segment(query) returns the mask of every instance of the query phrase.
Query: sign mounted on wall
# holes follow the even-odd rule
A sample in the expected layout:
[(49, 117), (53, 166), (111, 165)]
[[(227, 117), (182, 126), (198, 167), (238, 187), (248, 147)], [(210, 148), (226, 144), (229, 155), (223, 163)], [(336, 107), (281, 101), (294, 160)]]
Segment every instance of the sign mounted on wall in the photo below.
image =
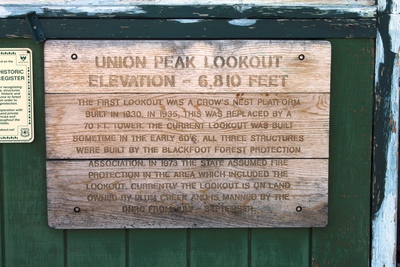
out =
[(33, 99), (32, 64), (32, 51), (27, 48), (0, 48), (0, 143), (31, 143), (34, 139)]
[(48, 212), (50, 226), (57, 228), (170, 228), (205, 227), (321, 227), (327, 225), (330, 85), (330, 43), (325, 41), (290, 41), (223, 40), (219, 41), (47, 41), (45, 47), (46, 134), (47, 154)]

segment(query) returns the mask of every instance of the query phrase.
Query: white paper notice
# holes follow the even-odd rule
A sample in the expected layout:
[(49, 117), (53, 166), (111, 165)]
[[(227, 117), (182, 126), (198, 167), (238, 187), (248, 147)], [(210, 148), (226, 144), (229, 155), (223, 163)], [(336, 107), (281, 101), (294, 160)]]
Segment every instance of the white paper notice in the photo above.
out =
[(17, 142), (28, 143), (33, 141), (34, 137), (33, 103), (32, 62), (32, 51), (27, 48), (1, 48), (0, 51), (0, 143), (10, 143)]

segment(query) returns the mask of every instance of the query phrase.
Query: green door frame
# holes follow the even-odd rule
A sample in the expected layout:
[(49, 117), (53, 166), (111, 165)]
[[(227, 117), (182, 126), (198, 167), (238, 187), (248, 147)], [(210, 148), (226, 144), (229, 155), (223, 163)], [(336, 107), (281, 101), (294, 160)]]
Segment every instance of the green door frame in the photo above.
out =
[(398, 131), (399, 107), (399, 89), (400, 85), (399, 74), (400, 24), (400, 11), (399, 7), (400, 1), (396, 0), (380, 0), (378, 3), (378, 29), (376, 43), (375, 91), (375, 107), (374, 118), (373, 151), (372, 212), (372, 243), (371, 260), (372, 266), (396, 266), (396, 252), (398, 189), (398, 142), (399, 138)]

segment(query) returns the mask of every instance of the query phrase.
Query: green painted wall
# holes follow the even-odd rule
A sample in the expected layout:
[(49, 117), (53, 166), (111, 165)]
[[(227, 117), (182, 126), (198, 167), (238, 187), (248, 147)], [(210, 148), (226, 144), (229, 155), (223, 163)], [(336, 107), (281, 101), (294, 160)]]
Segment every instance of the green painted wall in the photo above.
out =
[(0, 252), (0, 267), (29, 266), (83, 266), (222, 266), (269, 266), (273, 267), (330, 266), (368, 266), (370, 251), (371, 154), (374, 72), (374, 39), (330, 39), (332, 45), (332, 67), (329, 186), (329, 223), (327, 227), (316, 229), (229, 229), (111, 230), (55, 230), (47, 227), (46, 201), (45, 138), (43, 56), (43, 44), (35, 44), (31, 39), (0, 39), (0, 47), (28, 47), (33, 50), (35, 118), (35, 141), (30, 144), (0, 144), (0, 229), (1, 233)]

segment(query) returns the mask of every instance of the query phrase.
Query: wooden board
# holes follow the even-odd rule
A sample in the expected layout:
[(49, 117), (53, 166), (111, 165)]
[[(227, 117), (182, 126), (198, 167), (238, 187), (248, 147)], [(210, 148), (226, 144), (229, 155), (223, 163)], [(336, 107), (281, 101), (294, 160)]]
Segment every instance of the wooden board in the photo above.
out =
[(328, 159), (313, 160), (289, 159), (255, 159), (249, 160), (220, 159), (216, 160), (88, 160), (75, 162), (67, 161), (47, 161), (48, 179), (48, 208), (50, 226), (57, 228), (142, 228), (253, 227), (288, 227), (325, 226), (327, 222), (327, 185)]
[(330, 43), (325, 41), (290, 41), (224, 40), (222, 41), (48, 41), (45, 46), (46, 82), (45, 87), (46, 93), (112, 93), (131, 92), (154, 93), (158, 92), (169, 93), (198, 93), (235, 92), (239, 93), (250, 92), (279, 92), (283, 93), (294, 92), (309, 92), (330, 93)]
[(140, 158), (221, 158), (266, 157), (303, 158), (328, 157), (329, 122), (329, 94), (193, 94), (187, 95), (167, 94), (99, 94), (95, 95), (69, 94), (65, 95), (47, 94), (46, 101), (47, 156), (54, 159), (67, 158), (125, 158), (129, 157)]
[[(48, 201), (49, 224), (56, 228), (149, 228), (224, 227), (321, 227), (327, 224), (330, 84), (330, 43), (323, 41), (294, 41), (226, 40), (222, 41), (48, 41), (45, 48), (46, 118)], [(97, 170), (106, 166), (105, 172)]]

